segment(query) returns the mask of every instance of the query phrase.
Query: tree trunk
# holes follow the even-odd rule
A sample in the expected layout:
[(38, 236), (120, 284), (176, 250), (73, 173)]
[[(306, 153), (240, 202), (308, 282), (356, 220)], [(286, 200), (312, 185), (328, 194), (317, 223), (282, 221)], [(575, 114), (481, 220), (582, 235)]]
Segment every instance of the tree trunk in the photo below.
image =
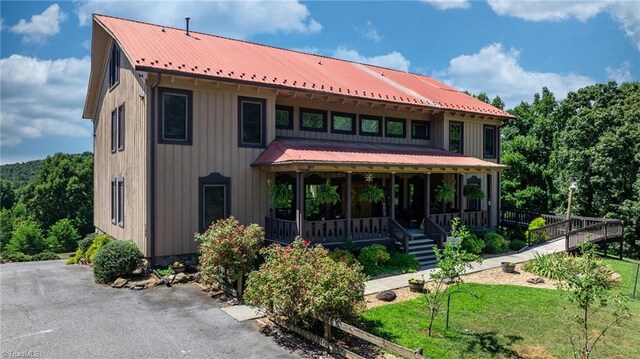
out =
[(328, 320), (327, 318), (327, 320), (323, 322), (324, 326), (324, 338), (327, 340), (329, 340), (331, 336), (331, 327), (332, 327)]

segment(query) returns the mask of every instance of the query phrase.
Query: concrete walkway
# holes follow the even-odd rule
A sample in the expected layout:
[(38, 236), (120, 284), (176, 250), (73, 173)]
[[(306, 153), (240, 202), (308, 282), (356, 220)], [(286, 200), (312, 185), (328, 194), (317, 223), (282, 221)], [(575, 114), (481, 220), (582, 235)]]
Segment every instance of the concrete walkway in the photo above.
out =
[[(533, 247), (519, 253), (512, 254), (486, 259), (481, 264), (474, 262), (471, 269), (466, 272), (467, 274), (493, 268), (500, 267), (501, 262), (511, 262), (518, 263), (530, 260), (534, 257), (534, 253), (544, 254), (565, 251), (565, 244), (564, 237), (538, 246)], [(437, 270), (437, 268), (430, 268), (414, 273), (410, 273), (371, 280), (366, 282), (365, 295), (371, 294), (386, 290), (390, 290), (408, 286), (408, 280), (412, 278), (421, 279), (423, 275), (427, 282), (430, 278), (430, 274)]]

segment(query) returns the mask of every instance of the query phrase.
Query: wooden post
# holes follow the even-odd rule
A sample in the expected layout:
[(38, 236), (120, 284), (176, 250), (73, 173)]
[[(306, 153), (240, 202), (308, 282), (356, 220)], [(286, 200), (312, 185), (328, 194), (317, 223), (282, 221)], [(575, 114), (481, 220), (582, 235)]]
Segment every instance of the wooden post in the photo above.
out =
[(346, 211), (345, 216), (347, 228), (346, 231), (347, 236), (352, 236), (351, 210), (352, 205), (351, 203), (352, 181), (352, 173), (347, 171), (346, 180)]
[(431, 213), (430, 213), (431, 193), (431, 173), (427, 173), (426, 178), (426, 183), (425, 187), (426, 195), (426, 217), (429, 218)]
[(296, 228), (299, 236), (303, 236), (303, 230), (304, 208), (304, 193), (305, 195), (304, 186), (304, 174), (298, 170), (296, 173), (296, 194), (297, 192), (296, 199)]
[(390, 215), (391, 219), (395, 220), (395, 172), (391, 172), (390, 191)]
[(464, 206), (463, 185), (463, 174), (459, 174), (458, 177), (458, 188), (459, 206), (461, 223), (466, 224), (464, 220)]
[(403, 185), (402, 184), (403, 191), (403, 195), (402, 207), (405, 212), (408, 208), (408, 202), (409, 204), (408, 196), (409, 190), (408, 175), (403, 173), (402, 177)]

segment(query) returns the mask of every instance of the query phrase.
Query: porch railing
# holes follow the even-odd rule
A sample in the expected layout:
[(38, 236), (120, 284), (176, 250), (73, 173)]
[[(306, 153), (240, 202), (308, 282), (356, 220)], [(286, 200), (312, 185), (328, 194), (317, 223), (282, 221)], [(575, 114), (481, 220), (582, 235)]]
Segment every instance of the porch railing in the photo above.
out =
[[(479, 228), (488, 227), (489, 223), (489, 211), (464, 211), (462, 219), (462, 223), (471, 228)], [(455, 218), (460, 216), (460, 212), (455, 212), (453, 213), (433, 213), (428, 216), (432, 222), (443, 228), (447, 229), (451, 229), (451, 221)]]
[(451, 228), (451, 221), (455, 218), (460, 216), (460, 215), (459, 211), (455, 213), (442, 213), (430, 214), (429, 219), (435, 224), (443, 228)]
[(564, 220), (553, 223), (534, 229), (527, 231), (527, 246), (556, 238), (564, 236), (567, 232), (569, 228), (569, 220)]
[(436, 244), (440, 247), (442, 247), (447, 237), (447, 233), (444, 228), (427, 217), (424, 221), (424, 232), (427, 237), (435, 241)]
[(344, 240), (347, 235), (347, 219), (331, 219), (333, 220), (315, 221), (303, 221), (303, 238), (315, 242), (335, 242)]
[(265, 217), (265, 236), (272, 240), (286, 243), (290, 243), (298, 234), (296, 223), (295, 221), (291, 221), (273, 218), (269, 217)]
[(392, 238), (396, 241), (402, 244), (404, 252), (407, 253), (409, 250), (409, 242), (412, 238), (412, 237), (403, 226), (399, 224), (396, 220), (390, 218), (390, 233)]
[(373, 217), (369, 218), (356, 218), (351, 220), (352, 236), (354, 240), (361, 239), (377, 238), (388, 237), (390, 232), (389, 221), (390, 223), (390, 217)]

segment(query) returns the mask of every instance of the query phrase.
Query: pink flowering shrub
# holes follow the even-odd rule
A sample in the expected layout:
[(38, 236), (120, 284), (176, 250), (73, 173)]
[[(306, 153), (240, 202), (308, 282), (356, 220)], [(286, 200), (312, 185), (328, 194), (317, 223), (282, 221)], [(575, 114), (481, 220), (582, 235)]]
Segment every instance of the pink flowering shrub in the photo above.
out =
[(199, 242), (199, 270), (202, 284), (215, 285), (222, 276), (226, 277), (227, 282), (240, 280), (243, 275), (255, 269), (258, 253), (264, 239), (264, 231), (258, 224), (252, 224), (247, 227), (241, 224), (233, 217), (215, 221), (203, 234), (195, 234), (195, 240)]
[(351, 264), (331, 259), (328, 251), (320, 245), (310, 247), (308, 242), (298, 238), (289, 246), (285, 247), (275, 244), (261, 250), (261, 254), (265, 257), (265, 261), (258, 270), (249, 274), (244, 299), (249, 304), (264, 308), (271, 314), (304, 326), (310, 326), (316, 318), (342, 320), (352, 317), (363, 302), (365, 276), (361, 271), (361, 264)]

